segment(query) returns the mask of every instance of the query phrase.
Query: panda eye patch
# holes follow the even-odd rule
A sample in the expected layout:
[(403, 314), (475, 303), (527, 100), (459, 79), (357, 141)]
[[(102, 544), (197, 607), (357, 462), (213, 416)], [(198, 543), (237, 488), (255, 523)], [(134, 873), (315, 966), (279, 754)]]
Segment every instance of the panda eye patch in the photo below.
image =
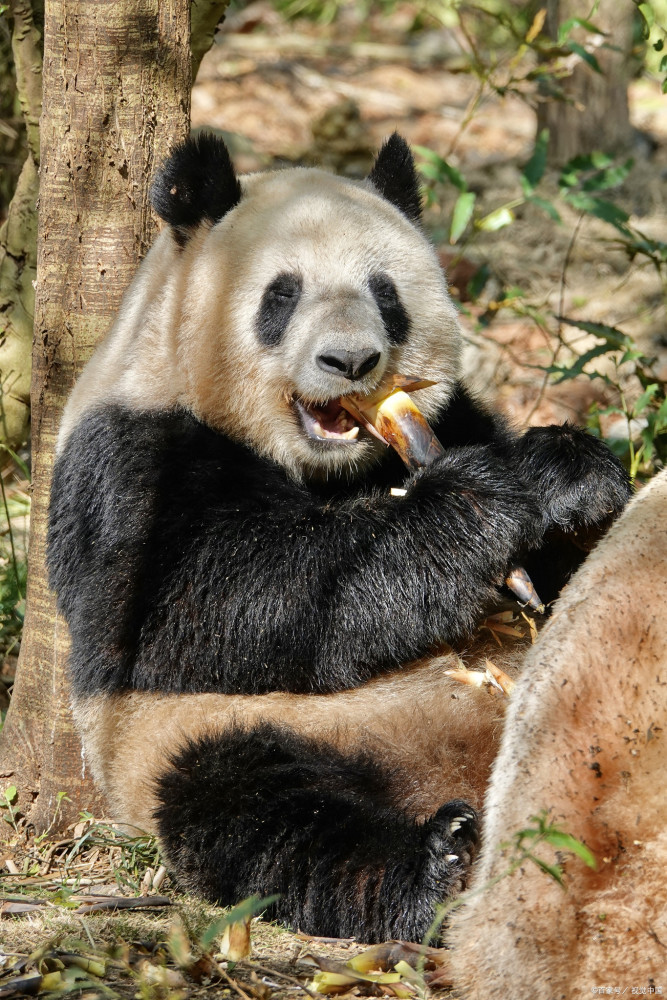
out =
[(379, 310), (389, 339), (394, 344), (401, 344), (407, 339), (410, 329), (410, 322), (409, 317), (401, 301), (394, 283), (390, 277), (382, 272), (369, 277), (369, 288)]
[(296, 308), (302, 291), (302, 281), (299, 276), (287, 273), (281, 273), (274, 278), (264, 291), (261, 302), (256, 322), (256, 330), (259, 341), (268, 346), (273, 346), (279, 343)]

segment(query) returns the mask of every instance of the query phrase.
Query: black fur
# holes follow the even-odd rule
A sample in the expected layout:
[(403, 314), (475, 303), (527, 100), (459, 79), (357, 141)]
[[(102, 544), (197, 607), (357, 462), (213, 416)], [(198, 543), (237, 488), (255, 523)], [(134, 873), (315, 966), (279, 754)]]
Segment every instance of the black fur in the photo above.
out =
[(366, 755), (351, 756), (265, 722), (250, 730), (236, 729), (186, 745), (158, 782), (160, 836), (169, 862), (186, 887), (227, 906), (250, 895), (281, 894), (270, 914), (304, 932), (374, 941), (392, 938), (422, 940), (430, 925), (437, 905), (464, 887), (466, 875), (479, 842), (476, 814), (466, 803), (452, 800), (421, 826), (385, 800), (391, 776)]
[(368, 179), (380, 194), (393, 204), (412, 222), (418, 225), (421, 221), (421, 199), (418, 180), (411, 151), (405, 140), (395, 131), (383, 145), (378, 154)]
[(268, 346), (274, 346), (280, 343), (299, 301), (302, 291), (302, 280), (300, 276), (287, 273), (281, 273), (274, 278), (265, 289), (256, 321), (256, 330), (259, 341)]
[(397, 345), (405, 342), (410, 332), (410, 319), (401, 301), (394, 283), (388, 275), (380, 273), (371, 276), (369, 280), (369, 287), (378, 307), (390, 342)]
[(240, 201), (242, 192), (226, 147), (221, 139), (209, 133), (202, 133), (190, 137), (175, 149), (156, 175), (151, 188), (151, 202), (158, 215), (172, 227), (174, 237), (179, 246), (184, 246), (198, 225), (205, 221), (215, 224)]
[[(276, 466), (208, 428), (183, 411), (136, 413), (111, 405), (87, 416), (72, 434), (54, 469), (48, 548), (51, 579), (72, 635), (71, 671), (76, 694), (136, 689), (187, 692), (261, 693), (270, 691), (325, 692), (350, 688), (472, 631), (511, 563), (537, 547), (552, 528), (596, 524), (621, 508), (628, 496), (627, 476), (603, 445), (574, 428), (552, 428), (517, 438), (460, 390), (435, 427), (447, 451), (436, 463), (409, 476), (391, 451), (380, 466), (359, 481), (298, 485)], [(391, 497), (389, 486), (407, 487), (405, 498)], [(571, 454), (580, 448), (586, 458), (578, 464)], [(585, 494), (581, 482), (595, 486)]]

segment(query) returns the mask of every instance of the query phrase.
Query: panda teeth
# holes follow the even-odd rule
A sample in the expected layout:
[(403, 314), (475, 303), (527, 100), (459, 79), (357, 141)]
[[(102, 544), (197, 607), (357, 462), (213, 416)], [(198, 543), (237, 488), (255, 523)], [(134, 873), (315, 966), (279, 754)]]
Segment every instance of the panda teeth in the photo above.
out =
[(318, 436), (325, 438), (340, 439), (345, 439), (350, 440), (355, 439), (358, 435), (359, 429), (358, 425), (344, 432), (337, 432), (329, 431), (321, 427), (320, 423), (315, 420), (314, 428)]

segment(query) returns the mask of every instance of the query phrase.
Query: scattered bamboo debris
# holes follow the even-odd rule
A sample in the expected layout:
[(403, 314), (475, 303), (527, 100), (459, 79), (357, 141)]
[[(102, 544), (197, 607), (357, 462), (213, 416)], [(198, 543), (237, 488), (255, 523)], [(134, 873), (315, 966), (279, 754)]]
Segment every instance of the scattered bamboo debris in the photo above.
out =
[(486, 658), (484, 670), (470, 669), (464, 666), (444, 671), (446, 675), (461, 683), (480, 688), (484, 687), (501, 692), (505, 697), (509, 697), (514, 687), (515, 683), (505, 672)]
[(451, 984), (451, 977), (448, 971), (448, 949), (431, 947), (403, 941), (389, 941), (374, 946), (361, 952), (345, 963), (308, 952), (299, 957), (299, 963), (317, 969), (308, 988), (315, 993), (329, 995), (348, 994), (352, 991), (358, 995), (379, 995), (392, 996), (405, 1000), (425, 996), (425, 987), (436, 984), (439, 988)]

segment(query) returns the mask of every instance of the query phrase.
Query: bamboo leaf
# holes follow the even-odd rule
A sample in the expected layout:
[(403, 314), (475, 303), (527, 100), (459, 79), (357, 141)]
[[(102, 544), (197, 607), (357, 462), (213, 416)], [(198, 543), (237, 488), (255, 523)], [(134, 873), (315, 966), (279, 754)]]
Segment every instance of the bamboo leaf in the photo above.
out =
[(588, 20), (577, 17), (572, 17), (563, 22), (559, 27), (558, 34), (558, 40), (559, 44), (563, 44), (567, 39), (573, 28), (578, 27), (582, 28), (592, 34), (604, 35), (607, 34), (603, 30), (596, 26)]
[(614, 348), (619, 349), (632, 346), (632, 341), (630, 337), (617, 328), (605, 324), (594, 322), (575, 319), (564, 316), (558, 316), (557, 319), (568, 325), (582, 330), (592, 335), (601, 339)]
[(424, 158), (426, 162), (419, 165), (419, 169), (423, 174), (431, 179), (439, 181), (447, 180), (462, 192), (467, 191), (467, 184), (462, 174), (441, 157), (435, 152), (427, 147), (419, 146), (412, 147), (418, 155)]
[(541, 130), (537, 139), (532, 156), (524, 168), (522, 173), (522, 177), (531, 192), (537, 185), (543, 176), (546, 167), (547, 155), (547, 150), (549, 138), (549, 130), (545, 128)]
[(602, 70), (595, 56), (578, 43), (572, 41), (568, 41), (566, 47), (581, 58), (585, 63), (597, 73), (602, 75)]
[(560, 885), (564, 888), (563, 875), (562, 871), (558, 865), (550, 865), (537, 856), (531, 854), (528, 855), (529, 859), (535, 863), (537, 867), (543, 871), (556, 881)]
[(575, 837), (565, 832), (553, 828), (547, 830), (544, 834), (544, 839), (553, 847), (559, 850), (565, 850), (573, 853), (580, 857), (588, 867), (595, 869), (598, 867), (594, 856), (588, 847)]
[(450, 229), (449, 244), (455, 244), (466, 229), (472, 216), (476, 199), (476, 193), (464, 191), (459, 196), (454, 207)]
[(613, 203), (601, 198), (592, 196), (582, 191), (569, 191), (563, 196), (572, 206), (611, 224), (627, 235), (627, 224), (629, 217), (625, 211)]

